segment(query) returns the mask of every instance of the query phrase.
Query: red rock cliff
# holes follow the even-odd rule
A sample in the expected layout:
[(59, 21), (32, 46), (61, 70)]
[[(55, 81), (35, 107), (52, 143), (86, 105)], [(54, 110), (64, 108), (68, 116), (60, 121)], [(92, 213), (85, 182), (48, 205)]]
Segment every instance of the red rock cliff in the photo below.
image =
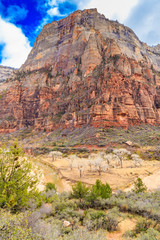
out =
[(13, 78), (7, 82), (3, 83), (3, 89), (0, 96), (0, 132), (10, 132), (23, 127), (31, 126), (37, 130), (43, 129), (50, 131), (58, 127), (78, 127), (85, 124), (89, 124), (97, 127), (122, 126), (127, 128), (130, 125), (143, 123), (156, 124), (160, 124), (160, 46), (150, 47), (140, 41), (131, 29), (114, 21), (110, 21), (102, 15), (98, 13), (96, 9), (77, 11), (66, 18), (58, 21), (53, 22), (45, 26), (39, 35), (27, 60)]

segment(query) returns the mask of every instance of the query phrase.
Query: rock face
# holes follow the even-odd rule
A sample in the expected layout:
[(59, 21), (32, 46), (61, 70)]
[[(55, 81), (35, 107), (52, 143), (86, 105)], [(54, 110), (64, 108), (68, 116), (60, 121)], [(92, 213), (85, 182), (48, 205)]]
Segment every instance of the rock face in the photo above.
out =
[(5, 85), (5, 89), (1, 95), (0, 103), (2, 107), (0, 109), (0, 132), (10, 132), (23, 127), (32, 127), (37, 130), (43, 130), (50, 131), (60, 127), (78, 127), (87, 124), (97, 127), (121, 126), (126, 128), (130, 125), (143, 123), (154, 124), (160, 124), (160, 46), (150, 47), (140, 41), (131, 29), (114, 21), (110, 21), (102, 15), (98, 13), (96, 9), (77, 11), (66, 18), (59, 21), (53, 22), (45, 26), (37, 38), (32, 50), (27, 60), (11, 81)]
[(15, 69), (13, 68), (2, 66), (0, 66), (0, 83), (5, 82), (6, 79), (13, 77), (13, 73)]

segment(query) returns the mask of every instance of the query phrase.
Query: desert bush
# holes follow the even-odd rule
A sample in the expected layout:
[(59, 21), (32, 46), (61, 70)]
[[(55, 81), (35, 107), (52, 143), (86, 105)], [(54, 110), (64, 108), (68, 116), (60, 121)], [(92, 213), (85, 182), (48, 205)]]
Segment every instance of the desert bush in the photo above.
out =
[(141, 215), (154, 220), (156, 221), (160, 221), (160, 209), (159, 204), (160, 204), (159, 200), (160, 192), (150, 193), (149, 192), (136, 194), (137, 193), (132, 192), (126, 193), (122, 192), (118, 194), (114, 194), (111, 198), (105, 200), (105, 203), (104, 202), (103, 206), (105, 205), (107, 209), (108, 208), (115, 206), (119, 207), (120, 211), (127, 211), (132, 212), (132, 213)]
[(91, 232), (86, 229), (80, 229), (76, 230), (67, 235), (66, 234), (63, 238), (63, 240), (78, 240), (76, 239), (81, 240), (107, 240), (106, 237), (105, 233), (101, 231), (95, 232)]
[(140, 218), (136, 224), (135, 230), (134, 230), (136, 234), (143, 232), (144, 232), (149, 228), (150, 228), (152, 224), (153, 224), (151, 220), (148, 220), (144, 218)]
[(106, 213), (104, 211), (100, 211), (92, 209), (89, 209), (89, 210), (85, 212), (85, 216), (82, 224), (86, 226), (88, 230), (96, 230), (101, 228), (109, 231), (113, 231), (117, 230), (118, 226), (119, 220), (118, 221), (120, 214), (119, 216), (118, 211), (117, 209), (113, 209)]
[(99, 211), (92, 209), (90, 209), (85, 212), (85, 216), (83, 221), (83, 225), (87, 227), (88, 230), (96, 230), (100, 228), (105, 229), (107, 229), (107, 224), (106, 213), (103, 211)]
[(157, 231), (152, 228), (148, 228), (150, 229), (147, 229), (146, 233), (142, 233), (137, 239), (138, 240), (156, 240), (160, 239), (160, 232)]
[(43, 203), (41, 207), (39, 209), (40, 214), (41, 214), (46, 217), (50, 216), (52, 212), (52, 206), (49, 204)]
[(41, 238), (41, 239), (46, 240), (57, 240), (61, 239), (60, 237), (62, 236), (64, 232), (63, 230), (63, 226), (61, 221), (53, 218), (49, 218), (47, 219), (39, 219), (32, 227), (32, 231), (42, 237)]
[(49, 203), (51, 203), (57, 200), (57, 191), (56, 193), (55, 189), (50, 189), (52, 190), (45, 191), (41, 193), (42, 197), (44, 202)]
[(134, 231), (130, 230), (127, 231), (123, 234), (123, 238), (127, 240), (134, 239), (135, 239), (136, 235)]
[(74, 210), (78, 209), (77, 208), (77, 204), (73, 201), (65, 200), (61, 200), (57, 199), (56, 201), (52, 203), (53, 208), (53, 212), (56, 214), (58, 214), (68, 208), (72, 208)]
[(117, 207), (113, 207), (115, 208), (109, 210), (106, 216), (107, 216), (107, 230), (110, 231), (116, 231), (118, 229), (119, 219), (121, 216), (121, 215), (118, 208)]
[(72, 226), (72, 228), (75, 228), (76, 226), (81, 224), (80, 222), (83, 218), (83, 213), (79, 212), (80, 211), (76, 211), (71, 208), (67, 208), (57, 214), (56, 215), (55, 217), (61, 220), (65, 220), (70, 222)]
[(0, 239), (3, 240), (10, 240), (8, 239), (15, 240), (40, 240), (42, 239), (40, 235), (37, 233), (33, 233), (31, 228), (29, 227), (27, 219), (25, 213), (17, 214), (14, 215), (4, 211), (0, 211)]

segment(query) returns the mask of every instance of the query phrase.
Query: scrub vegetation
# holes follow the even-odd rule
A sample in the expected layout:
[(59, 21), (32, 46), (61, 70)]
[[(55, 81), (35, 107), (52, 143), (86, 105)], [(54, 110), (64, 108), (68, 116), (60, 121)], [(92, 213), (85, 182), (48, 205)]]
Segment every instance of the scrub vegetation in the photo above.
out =
[[(109, 238), (110, 234), (114, 234), (115, 240), (117, 232), (121, 232), (121, 227), (125, 221), (132, 221), (136, 224), (131, 229), (121, 233), (121, 239), (135, 239), (139, 240), (150, 239), (160, 239), (160, 191), (149, 192), (140, 177), (135, 180), (133, 189), (129, 192), (124, 192), (120, 190), (113, 192), (110, 186), (107, 182), (103, 183), (98, 179), (90, 186), (80, 181), (73, 184), (71, 192), (58, 192), (55, 184), (51, 183), (47, 183), (43, 191), (39, 191), (37, 188), (40, 176), (38, 169), (36, 171), (30, 160), (25, 155), (21, 147), (20, 148), (17, 141), (9, 148), (1, 148), (0, 155), (0, 239), (27, 240), (73, 240), (77, 239), (82, 240), (103, 240)], [(118, 155), (121, 166), (121, 156), (130, 154), (129, 152), (120, 149), (113, 152), (114, 155)], [(109, 162), (111, 156), (107, 155)]]

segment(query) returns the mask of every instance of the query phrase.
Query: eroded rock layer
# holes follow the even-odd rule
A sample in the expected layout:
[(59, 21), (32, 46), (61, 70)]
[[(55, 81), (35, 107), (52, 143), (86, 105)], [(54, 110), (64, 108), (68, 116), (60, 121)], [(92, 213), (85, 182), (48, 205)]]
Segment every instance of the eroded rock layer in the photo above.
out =
[(27, 60), (11, 80), (4, 84), (0, 100), (0, 132), (10, 132), (20, 128), (30, 126), (37, 130), (43, 130), (50, 131), (59, 127), (78, 127), (87, 124), (97, 127), (121, 126), (126, 128), (130, 125), (143, 123), (154, 124), (160, 124), (160, 46), (150, 47), (140, 41), (131, 29), (114, 21), (110, 21), (102, 15), (98, 13), (96, 9), (77, 11), (66, 18), (59, 21), (53, 22), (45, 26), (37, 38), (32, 50)]

